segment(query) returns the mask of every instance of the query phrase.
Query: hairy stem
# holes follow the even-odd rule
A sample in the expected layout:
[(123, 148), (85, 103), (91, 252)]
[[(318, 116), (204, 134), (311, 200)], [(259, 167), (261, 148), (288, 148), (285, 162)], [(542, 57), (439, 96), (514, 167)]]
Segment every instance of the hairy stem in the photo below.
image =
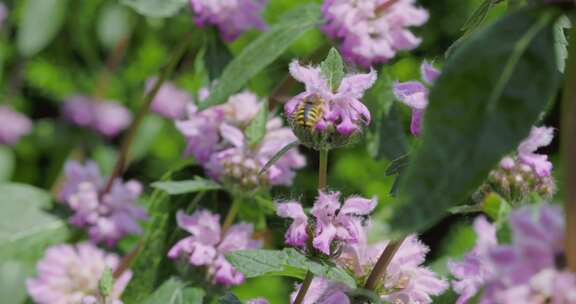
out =
[(293, 304), (300, 304), (302, 303), (307, 292), (310, 287), (311, 284), (314, 276), (312, 272), (308, 271), (307, 271), (306, 275), (297, 295), (297, 296)]
[(122, 143), (117, 161), (104, 189), (103, 194), (109, 192), (115, 179), (122, 174), (125, 169), (128, 159), (131, 145), (138, 130), (145, 116), (148, 112), (151, 104), (165, 80), (170, 77), (177, 64), (187, 49), (191, 40), (189, 34), (178, 47), (167, 65), (160, 74), (151, 90), (146, 93), (143, 97), (142, 104), (124, 139)]
[(385, 276), (387, 268), (396, 253), (401, 246), (405, 239), (405, 237), (397, 241), (391, 241), (386, 247), (379, 258), (366, 281), (364, 288), (370, 290), (374, 290), (378, 284), (381, 278)]
[(224, 234), (233, 223), (239, 211), (242, 201), (241, 199), (235, 198), (229, 210), (222, 226), (222, 228), (221, 233)]
[[(562, 160), (565, 170), (564, 178), (565, 200), (566, 231), (565, 236), (565, 252), (568, 264), (571, 271), (576, 272), (576, 238), (572, 237), (576, 234), (576, 27), (573, 26), (570, 30), (569, 37), (568, 56), (565, 73), (564, 86), (562, 96), (561, 138), (561, 148)], [(573, 25), (576, 20), (576, 16), (574, 14), (571, 19)]]

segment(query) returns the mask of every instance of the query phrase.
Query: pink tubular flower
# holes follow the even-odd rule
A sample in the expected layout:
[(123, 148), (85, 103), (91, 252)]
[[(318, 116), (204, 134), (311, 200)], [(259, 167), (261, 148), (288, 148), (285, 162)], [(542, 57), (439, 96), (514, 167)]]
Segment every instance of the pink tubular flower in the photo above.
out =
[(415, 6), (415, 0), (368, 0), (360, 1), (338, 0), (325, 0), (321, 10), (326, 22), (322, 29), (326, 35), (333, 39), (338, 39), (342, 40), (341, 50), (345, 58), (358, 64), (368, 67), (376, 63), (383, 63), (394, 57), (398, 51), (415, 49), (422, 41), (409, 31), (407, 27), (423, 25), (428, 19), (428, 14), (426, 10)]
[(518, 148), (518, 158), (524, 163), (530, 166), (538, 176), (543, 177), (550, 176), (552, 169), (552, 164), (546, 155), (534, 153), (541, 147), (547, 146), (552, 142), (553, 136), (553, 128), (547, 127), (533, 127), (528, 138), (521, 143)]
[(27, 117), (19, 113), (14, 111), (7, 106), (0, 106), (0, 144), (12, 145), (16, 144), (21, 137), (31, 132), (33, 125), (31, 120)]
[(322, 110), (322, 116), (313, 127), (317, 130), (324, 130), (333, 125), (339, 134), (348, 136), (361, 130), (364, 126), (368, 125), (371, 119), (370, 113), (366, 106), (360, 101), (365, 91), (373, 85), (377, 78), (376, 72), (372, 70), (367, 74), (357, 74), (347, 75), (341, 82), (335, 93), (322, 74), (319, 67), (313, 66), (302, 66), (297, 61), (293, 61), (290, 65), (290, 74), (297, 80), (305, 84), (306, 90), (294, 97), (286, 103), (284, 109), (287, 116), (294, 120), (295, 113), (299, 107), (309, 100), (314, 100), (319, 103)]
[(269, 304), (268, 300), (264, 298), (255, 298), (257, 299), (252, 299), (247, 301), (246, 304)]
[[(38, 275), (34, 278), (28, 279), (26, 283), (28, 292), (36, 304), (77, 304), (99, 294), (98, 282), (106, 268), (115, 269), (119, 264), (120, 259), (116, 254), (107, 253), (88, 243), (82, 243), (75, 245), (66, 244), (53, 246), (47, 249), (44, 256), (37, 265)], [(131, 278), (132, 274), (129, 270), (123, 272), (120, 277), (115, 280), (110, 298), (114, 304), (121, 303), (118, 299)]]
[(209, 269), (207, 273), (209, 277), (213, 278), (213, 283), (227, 285), (236, 285), (241, 284), (244, 280), (243, 274), (239, 272), (225, 259), (224, 255), (229, 252), (245, 249), (259, 248), (262, 243), (251, 239), (253, 232), (253, 226), (250, 224), (237, 224), (233, 225), (222, 235), (218, 215), (205, 210), (199, 210), (190, 216), (181, 211), (177, 212), (177, 218), (178, 226), (192, 234), (178, 242), (169, 250), (168, 257), (172, 259), (185, 258), (192, 266), (205, 266)]
[(123, 182), (121, 179), (117, 179), (108, 193), (103, 193), (104, 182), (95, 163), (90, 161), (84, 166), (74, 161), (68, 161), (65, 166), (65, 180), (58, 198), (67, 203), (74, 213), (70, 220), (71, 224), (88, 230), (91, 240), (96, 243), (104, 242), (109, 245), (113, 245), (126, 234), (140, 234), (142, 231), (137, 221), (147, 219), (147, 214), (144, 208), (137, 204), (137, 200), (142, 191), (142, 185), (136, 181)]
[(308, 218), (299, 202), (294, 201), (290, 202), (281, 203), (277, 204), (277, 212), (278, 216), (285, 218), (291, 218), (293, 222), (288, 229), (285, 235), (285, 243), (292, 246), (301, 247), (305, 247), (308, 237), (307, 228), (308, 222)]
[(229, 41), (233, 41), (244, 32), (252, 28), (263, 30), (267, 27), (260, 16), (267, 1), (265, 0), (190, 0), (191, 7), (195, 14), (194, 19), (197, 25), (201, 27), (207, 24), (217, 26), (224, 40)]
[(266, 125), (266, 133), (260, 142), (255, 145), (248, 143), (244, 131), (259, 110), (261, 105), (257, 96), (249, 92), (243, 92), (230, 97), (227, 103), (199, 111), (195, 105), (188, 106), (188, 119), (176, 121), (176, 126), (180, 132), (186, 136), (188, 143), (186, 154), (192, 154), (199, 161), (210, 176), (216, 180), (221, 181), (232, 180), (247, 187), (262, 185), (291, 185), (295, 170), (305, 166), (305, 159), (295, 148), (289, 151), (270, 167), (267, 173), (259, 176), (259, 172), (268, 161), (281, 149), (297, 139), (290, 129), (283, 127), (280, 118), (271, 118)]
[[(192, 103), (192, 97), (186, 92), (178, 88), (177, 86), (170, 82), (165, 82), (160, 88), (151, 105), (151, 110), (169, 119), (177, 119), (181, 118), (185, 115), (186, 107), (187, 105)], [(146, 86), (146, 91), (151, 90), (158, 78), (155, 77), (148, 80)]]
[(428, 105), (428, 89), (426, 85), (432, 85), (441, 73), (426, 61), (421, 64), (421, 76), (425, 84), (417, 81), (411, 81), (394, 84), (393, 90), (396, 97), (398, 99), (412, 109), (412, 120), (410, 129), (413, 135), (418, 136), (421, 132), (421, 128), (422, 118), (424, 111)]
[[(312, 282), (307, 292), (302, 304), (349, 304), (351, 303), (345, 292), (350, 290), (347, 286), (339, 283), (332, 282), (322, 277), (315, 277)], [(296, 297), (300, 289), (301, 284), (297, 284), (295, 290), (291, 295), (291, 303), (294, 303)]]
[(76, 125), (83, 127), (89, 128), (103, 135), (111, 137), (115, 136), (128, 127), (132, 120), (132, 115), (130, 111), (115, 101), (98, 101), (85, 96), (77, 95), (66, 98), (62, 111), (64, 118)]

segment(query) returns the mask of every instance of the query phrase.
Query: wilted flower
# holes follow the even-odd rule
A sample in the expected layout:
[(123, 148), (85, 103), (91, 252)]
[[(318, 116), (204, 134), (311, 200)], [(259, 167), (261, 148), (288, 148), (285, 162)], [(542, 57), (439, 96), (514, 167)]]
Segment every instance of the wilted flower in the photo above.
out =
[[(99, 293), (98, 283), (102, 275), (107, 268), (114, 270), (119, 264), (120, 259), (116, 254), (107, 253), (88, 243), (82, 243), (75, 245), (64, 244), (53, 246), (47, 249), (43, 257), (39, 262), (37, 267), (38, 273), (35, 278), (28, 279), (26, 283), (28, 292), (36, 304), (76, 304), (81, 303), (87, 298), (97, 297)], [(108, 296), (115, 304), (120, 303), (119, 298), (132, 276), (131, 270), (125, 271), (115, 280), (111, 294)]]
[(202, 165), (210, 176), (215, 179), (223, 182), (230, 180), (245, 187), (251, 187), (261, 185), (291, 185), (295, 170), (305, 166), (305, 158), (295, 149), (289, 151), (270, 167), (266, 174), (259, 175), (260, 171), (273, 156), (285, 146), (296, 140), (296, 138), (290, 129), (283, 127), (280, 118), (272, 118), (267, 122), (265, 135), (258, 144), (249, 144), (244, 131), (262, 106), (255, 94), (248, 92), (243, 92), (230, 97), (227, 103), (199, 111), (195, 105), (189, 105), (188, 119), (176, 121), (177, 128), (186, 136), (188, 143), (187, 154), (192, 154)]
[(217, 26), (224, 40), (229, 41), (233, 41), (244, 32), (252, 28), (263, 30), (267, 27), (261, 17), (262, 12), (267, 1), (265, 0), (190, 0), (191, 7), (195, 14), (194, 19), (197, 25), (201, 27), (207, 24)]
[(378, 77), (373, 69), (367, 74), (351, 74), (344, 77), (336, 91), (334, 92), (318, 66), (303, 66), (295, 61), (290, 64), (290, 74), (297, 80), (305, 84), (306, 90), (294, 97), (285, 104), (284, 110), (290, 121), (294, 131), (303, 144), (319, 149), (332, 148), (346, 144), (356, 135), (361, 132), (364, 127), (369, 124), (371, 118), (369, 110), (360, 100), (367, 89), (371, 87)]
[(177, 212), (177, 218), (178, 226), (191, 234), (191, 235), (181, 240), (170, 249), (168, 256), (173, 259), (184, 258), (193, 266), (207, 266), (207, 276), (212, 279), (214, 283), (226, 285), (236, 285), (241, 284), (244, 280), (243, 274), (239, 272), (225, 259), (224, 255), (229, 252), (245, 249), (260, 248), (261, 242), (252, 239), (253, 229), (252, 224), (237, 224), (230, 226), (227, 230), (223, 232), (219, 222), (219, 215), (206, 210), (199, 210), (190, 216), (181, 211)]
[(95, 100), (89, 97), (79, 95), (75, 95), (67, 98), (62, 108), (63, 116), (71, 122), (79, 126), (89, 128), (106, 136), (113, 137), (128, 127), (132, 120), (132, 115), (130, 111), (115, 101), (105, 101)]
[(358, 64), (368, 67), (376, 63), (386, 62), (396, 55), (398, 51), (415, 49), (422, 41), (409, 31), (407, 27), (423, 25), (428, 19), (428, 14), (426, 10), (415, 6), (415, 0), (368, 0), (360, 1), (338, 0), (325, 0), (322, 11), (326, 24), (321, 28), (330, 38), (342, 40), (341, 50), (345, 58)]
[(0, 144), (12, 145), (16, 144), (21, 137), (31, 132), (33, 125), (31, 120), (27, 117), (19, 113), (14, 111), (7, 106), (0, 106)]
[[(174, 119), (184, 118), (187, 105), (193, 102), (192, 96), (179, 88), (174, 84), (170, 82), (164, 82), (157, 93), (151, 105), (151, 110), (167, 118)], [(155, 77), (148, 80), (146, 86), (146, 91), (151, 90), (158, 78)]]
[(440, 72), (429, 63), (425, 61), (421, 66), (421, 76), (424, 81), (424, 83), (416, 81), (411, 81), (394, 84), (393, 91), (397, 98), (403, 103), (409, 106), (412, 110), (412, 116), (410, 129), (412, 134), (418, 136), (421, 132), (422, 117), (426, 108), (428, 105), (428, 95), (429, 91), (427, 86), (433, 85), (433, 84), (438, 77)]
[(545, 303), (576, 303), (576, 274), (569, 271), (563, 263), (557, 263), (563, 259), (564, 225), (564, 218), (560, 207), (542, 204), (536, 213), (531, 208), (526, 207), (513, 211), (510, 215), (510, 222), (512, 233), (512, 243), (508, 245), (498, 245), (486, 246), (480, 253), (475, 247), (476, 255), (476, 262), (466, 268), (480, 271), (487, 276), (480, 278), (477, 272), (473, 271), (465, 272), (458, 268), (455, 274), (459, 280), (458, 284), (467, 284), (474, 282), (473, 288), (454, 289), (463, 297), (461, 303), (465, 303), (472, 293), (482, 286), (484, 291), (480, 298), (480, 303), (501, 303), (505, 304), (522, 303), (534, 304)]
[[(353, 196), (346, 199), (342, 205), (340, 202), (340, 192), (327, 192), (319, 191), (319, 195), (310, 213), (315, 217), (313, 244), (314, 248), (327, 255), (331, 254), (331, 248), (334, 241), (344, 242), (347, 244), (353, 244), (358, 242), (363, 232), (358, 228), (361, 227), (362, 217), (366, 216), (372, 212), (376, 206), (377, 202), (376, 198), (368, 199)], [(277, 203), (277, 212), (279, 216), (284, 217), (292, 218), (294, 221), (286, 233), (286, 243), (295, 246), (304, 247), (308, 238), (307, 228), (308, 217), (303, 211), (301, 205), (297, 202)]]
[(68, 204), (74, 213), (70, 220), (73, 225), (87, 229), (92, 241), (97, 243), (105, 242), (109, 245), (113, 245), (126, 234), (140, 234), (142, 231), (137, 221), (147, 219), (146, 209), (138, 205), (137, 200), (142, 191), (142, 185), (136, 181), (125, 182), (120, 179), (115, 180), (109, 192), (103, 193), (104, 182), (95, 163), (89, 162), (84, 166), (74, 161), (68, 161), (65, 166), (66, 178), (62, 186), (59, 198)]

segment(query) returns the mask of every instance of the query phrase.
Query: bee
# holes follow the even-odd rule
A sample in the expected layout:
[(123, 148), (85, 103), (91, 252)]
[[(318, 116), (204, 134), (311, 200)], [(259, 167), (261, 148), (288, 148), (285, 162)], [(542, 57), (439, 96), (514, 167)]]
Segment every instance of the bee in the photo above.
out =
[(294, 115), (296, 123), (301, 126), (306, 127), (311, 129), (315, 127), (318, 122), (322, 117), (323, 112), (322, 107), (323, 101), (321, 97), (314, 95), (307, 97), (297, 108)]

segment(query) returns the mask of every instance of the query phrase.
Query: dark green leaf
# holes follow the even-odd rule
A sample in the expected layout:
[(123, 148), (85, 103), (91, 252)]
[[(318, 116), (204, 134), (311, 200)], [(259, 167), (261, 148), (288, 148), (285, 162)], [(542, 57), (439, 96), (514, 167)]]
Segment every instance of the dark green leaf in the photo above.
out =
[(503, 0), (484, 0), (480, 5), (467, 20), (463, 26), (462, 26), (461, 30), (466, 31), (473, 31), (484, 22), (488, 13), (493, 6), (502, 1)]
[(332, 88), (333, 92), (337, 90), (345, 74), (343, 60), (339, 53), (335, 48), (331, 48), (328, 55), (324, 61), (320, 65), (321, 72), (324, 78), (328, 80), (328, 85)]
[(130, 7), (137, 11), (138, 13), (148, 17), (170, 17), (175, 15), (189, 2), (186, 0), (120, 0), (120, 4), (121, 3)]
[(203, 55), (204, 65), (208, 73), (210, 80), (212, 81), (218, 78), (222, 73), (225, 68), (228, 64), (233, 58), (233, 56), (225, 43), (223, 42), (218, 33), (214, 28), (206, 32), (206, 36), (205, 51)]
[(266, 132), (266, 126), (268, 118), (268, 100), (266, 99), (261, 105), (260, 109), (256, 115), (252, 120), (248, 126), (246, 127), (245, 132), (249, 146), (253, 146), (258, 145), (263, 138)]
[(0, 182), (4, 182), (10, 180), (12, 176), (14, 169), (14, 154), (10, 148), (4, 146), (0, 146)]
[(18, 27), (16, 43), (19, 51), (23, 56), (28, 57), (35, 55), (50, 43), (57, 34), (63, 23), (67, 4), (67, 0), (26, 0), (22, 8), (22, 13)]
[(259, 174), (260, 175), (267, 171), (272, 165), (276, 162), (285, 154), (292, 149), (298, 147), (300, 143), (298, 140), (295, 141), (287, 145), (277, 152), (263, 167), (260, 171)]
[(478, 188), (490, 171), (504, 155), (515, 149), (519, 142), (527, 136), (531, 127), (555, 95), (559, 80), (554, 49), (553, 25), (557, 14), (555, 10), (538, 7), (520, 10), (505, 17), (498, 22), (478, 32), (447, 61), (441, 75), (430, 93), (430, 104), (425, 115), (421, 148), (414, 155), (403, 179), (399, 194), (401, 204), (397, 209), (391, 225), (400, 232), (422, 231), (443, 217), (449, 208), (462, 202)]
[(201, 304), (204, 297), (204, 293), (203, 289), (186, 287), (185, 283), (175, 278), (171, 278), (163, 283), (143, 304)]
[(176, 195), (188, 193), (200, 192), (204, 191), (217, 190), (222, 188), (220, 184), (216, 183), (211, 180), (202, 178), (197, 176), (193, 180), (179, 181), (163, 181), (153, 183), (151, 186), (157, 189), (161, 189), (171, 195)]
[(116, 3), (108, 3), (102, 10), (98, 19), (97, 30), (99, 40), (107, 49), (113, 49), (122, 39), (126, 39), (131, 30), (130, 21), (130, 12), (127, 8)]
[(386, 169), (385, 174), (387, 176), (398, 174), (409, 164), (409, 156), (410, 155), (406, 154), (392, 161)]
[(229, 96), (235, 93), (239, 90), (254, 76), (278, 57), (295, 41), (306, 31), (317, 26), (320, 21), (320, 10), (318, 4), (309, 4), (295, 9), (286, 13), (290, 18), (283, 17), (281, 22), (273, 26), (242, 50), (242, 52), (227, 65), (223, 72), (221, 77), (206, 101), (199, 106), (204, 108), (225, 102)]
[(229, 292), (225, 295), (221, 297), (218, 301), (219, 304), (242, 304), (242, 303), (234, 294)]
[(100, 295), (101, 295), (105, 297), (109, 296), (111, 294), (114, 282), (112, 270), (108, 267), (107, 267), (102, 274), (102, 275), (99, 281), (99, 289)]

